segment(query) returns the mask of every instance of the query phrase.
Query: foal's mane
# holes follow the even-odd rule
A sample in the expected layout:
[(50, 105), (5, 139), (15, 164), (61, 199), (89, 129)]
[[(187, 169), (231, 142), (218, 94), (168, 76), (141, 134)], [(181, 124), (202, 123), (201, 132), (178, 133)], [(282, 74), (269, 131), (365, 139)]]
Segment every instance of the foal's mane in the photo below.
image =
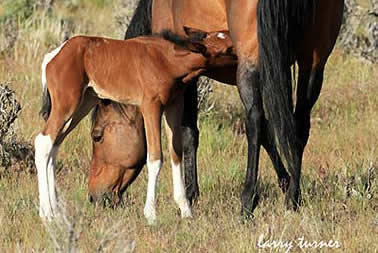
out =
[(190, 37), (184, 37), (174, 33), (170, 30), (163, 30), (163, 31), (157, 34), (155, 34), (155, 36), (164, 38), (166, 40), (170, 42), (187, 50), (194, 52), (200, 52), (199, 48), (197, 48), (193, 47), (193, 43), (197, 43), (197, 44), (201, 42), (206, 38), (207, 34), (205, 33), (200, 32), (191, 34)]
[(179, 45), (183, 47), (186, 47), (187, 43), (200, 42), (205, 38), (206, 38), (207, 34), (203, 32), (194, 33), (189, 36), (191, 37), (184, 37), (172, 32), (171, 30), (163, 30), (162, 32), (157, 35), (159, 35), (165, 39), (175, 44)]

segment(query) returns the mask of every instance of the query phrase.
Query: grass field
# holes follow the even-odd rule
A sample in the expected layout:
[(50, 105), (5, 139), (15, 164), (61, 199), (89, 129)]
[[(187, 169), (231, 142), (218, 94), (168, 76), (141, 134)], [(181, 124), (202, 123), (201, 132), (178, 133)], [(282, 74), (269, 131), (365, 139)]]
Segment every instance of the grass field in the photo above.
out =
[[(244, 135), (238, 135), (233, 130), (233, 124), (243, 112), (235, 87), (216, 85), (210, 99), (215, 103), (215, 108), (207, 114), (202, 114), (199, 126), (201, 135), (198, 161), (201, 196), (193, 209), (194, 215), (193, 219), (182, 220), (173, 199), (169, 162), (165, 162), (159, 178), (157, 210), (159, 223), (155, 226), (148, 226), (143, 215), (147, 178), (146, 169), (130, 188), (122, 206), (116, 209), (97, 207), (87, 202), (87, 178), (91, 152), (88, 119), (81, 123), (67, 139), (60, 150), (59, 161), (61, 168), (57, 177), (59, 194), (64, 201), (65, 216), (61, 223), (43, 224), (38, 215), (38, 191), (36, 174), (9, 170), (0, 172), (0, 252), (128, 252), (135, 248), (136, 252), (353, 252), (378, 252), (378, 148), (378, 66), (359, 61), (336, 49), (331, 57), (327, 66), (322, 94), (313, 112), (311, 136), (304, 156), (301, 186), (302, 190), (303, 205), (299, 212), (286, 211), (284, 207), (284, 197), (277, 186), (276, 177), (266, 153), (262, 154), (259, 173), (261, 200), (255, 212), (257, 218), (246, 222), (240, 219), (240, 195), (245, 173), (247, 148)], [(38, 116), (41, 96), (40, 65), (43, 55), (61, 43), (65, 32), (62, 20), (70, 20), (75, 33), (81, 33), (122, 38), (119, 27), (113, 18), (122, 0), (109, 1), (103, 0), (79, 1), (57, 1), (51, 12), (43, 8), (32, 8), (32, 14), (23, 19), (19, 18), (12, 24), (19, 33), (15, 45), (0, 56), (0, 82), (9, 84), (16, 92), (23, 109), (15, 126), (18, 136), (32, 144), (44, 121)], [(7, 13), (6, 1), (0, 4), (0, 17)], [(1, 22), (2, 30), (7, 25)]]

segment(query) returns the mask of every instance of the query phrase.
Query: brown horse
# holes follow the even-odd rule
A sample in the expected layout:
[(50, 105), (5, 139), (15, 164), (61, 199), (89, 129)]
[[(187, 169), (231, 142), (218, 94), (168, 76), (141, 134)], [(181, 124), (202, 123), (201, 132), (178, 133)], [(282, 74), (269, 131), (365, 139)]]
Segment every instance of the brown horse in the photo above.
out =
[[(118, 204), (121, 200), (121, 195), (134, 180), (138, 176), (146, 161), (147, 154), (147, 150), (143, 119), (141, 112), (137, 106), (130, 105), (126, 106), (112, 103), (108, 100), (103, 100), (96, 108), (95, 114), (96, 118), (93, 123), (92, 132), (92, 141), (93, 151), (91, 165), (89, 172), (88, 186), (89, 190), (89, 197), (91, 201), (96, 200), (105, 193), (112, 192), (115, 197), (112, 204)], [(119, 116), (120, 112), (122, 116)]]
[(57, 200), (55, 182), (55, 161), (59, 146), (65, 138), (99, 101), (99, 98), (112, 100), (122, 103), (137, 105), (140, 109), (143, 115), (148, 152), (147, 157), (148, 179), (147, 195), (144, 213), (149, 223), (153, 223), (156, 219), (155, 202), (155, 194), (157, 179), (162, 163), (161, 138), (161, 116), (165, 114), (168, 142), (171, 158), (175, 202), (179, 205), (182, 217), (191, 217), (191, 210), (186, 196), (181, 174), (182, 145), (180, 125), (183, 107), (183, 95), (185, 84), (208, 68), (235, 64), (237, 58), (232, 53), (232, 45), (230, 37), (222, 32), (203, 33), (187, 29), (187, 34), (191, 36), (188, 40), (168, 32), (162, 32), (163, 37), (140, 37), (124, 41), (98, 37), (78, 36), (71, 38), (54, 51), (46, 55), (42, 64), (42, 81), (44, 89), (44, 105), (41, 112), (47, 120), (44, 130), (35, 138), (35, 159), (38, 172), (38, 178), (40, 198), (40, 216), (49, 218), (55, 215)]
[[(136, 10), (126, 33), (126, 38), (154, 33), (168, 28), (179, 34), (184, 35), (183, 27), (188, 26), (206, 31), (229, 30), (239, 61), (237, 66), (225, 67), (209, 70), (204, 74), (219, 81), (237, 86), (247, 114), (248, 161), (246, 179), (241, 197), (243, 210), (247, 215), (252, 213), (258, 202), (257, 180), (260, 145), (264, 146), (271, 158), (282, 188), (286, 193), (286, 202), (288, 206), (296, 209), (299, 203), (301, 167), (303, 152), (309, 137), (311, 111), (318, 98), (322, 86), (324, 69), (328, 58), (333, 48), (340, 28), (345, 0), (234, 0), (192, 1), (178, 0), (141, 0)], [(188, 197), (190, 201), (199, 195), (197, 179), (196, 154), (198, 143), (196, 88), (193, 84), (185, 91), (185, 103), (183, 120), (185, 176)], [(295, 109), (292, 100), (292, 80), (290, 68), (295, 61), (299, 67)], [(282, 160), (284, 160), (289, 173), (285, 169)]]

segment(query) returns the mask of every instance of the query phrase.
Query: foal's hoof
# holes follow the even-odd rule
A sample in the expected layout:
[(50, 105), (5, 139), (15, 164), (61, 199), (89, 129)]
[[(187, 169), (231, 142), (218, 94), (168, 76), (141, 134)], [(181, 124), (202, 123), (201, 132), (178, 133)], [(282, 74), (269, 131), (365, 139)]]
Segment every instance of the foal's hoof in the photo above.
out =
[(57, 216), (57, 211), (52, 211), (51, 209), (49, 210), (50, 209), (44, 210), (41, 206), (39, 209), (39, 215), (42, 221), (46, 222), (50, 222), (54, 220)]
[(184, 218), (192, 218), (193, 216), (192, 217), (192, 212), (190, 208), (188, 208), (186, 209), (181, 211), (181, 217)]
[(154, 226), (158, 223), (157, 222), (156, 218), (148, 217), (146, 217), (147, 221), (147, 224), (150, 226)]
[(144, 215), (147, 220), (148, 225), (156, 225), (156, 211), (154, 209), (147, 207), (145, 207), (144, 210)]

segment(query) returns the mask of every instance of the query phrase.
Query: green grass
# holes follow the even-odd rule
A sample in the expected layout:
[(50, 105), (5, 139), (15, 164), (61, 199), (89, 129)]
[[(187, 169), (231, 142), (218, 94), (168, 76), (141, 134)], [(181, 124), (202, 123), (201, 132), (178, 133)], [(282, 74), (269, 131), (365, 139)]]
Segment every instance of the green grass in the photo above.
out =
[[(173, 199), (169, 162), (165, 162), (159, 179), (157, 208), (158, 224), (152, 227), (147, 225), (143, 213), (147, 181), (147, 174), (145, 169), (128, 191), (123, 208), (113, 209), (90, 205), (87, 200), (87, 176), (91, 153), (88, 119), (81, 123), (62, 145), (59, 156), (59, 163), (62, 167), (57, 177), (59, 195), (65, 202), (69, 224), (75, 225), (72, 235), (80, 252), (101, 252), (100, 247), (105, 247), (104, 252), (120, 252), (135, 239), (136, 252), (259, 252), (257, 245), (260, 235), (264, 235), (264, 240), (281, 240), (296, 243), (300, 236), (311, 242), (335, 240), (342, 245), (340, 249), (323, 249), (324, 252), (377, 252), (378, 217), (377, 184), (378, 103), (377, 66), (360, 62), (337, 49), (329, 60), (322, 93), (313, 113), (311, 135), (303, 161), (303, 174), (301, 182), (303, 205), (299, 212), (286, 211), (284, 207), (284, 197), (277, 185), (277, 180), (270, 161), (265, 152), (261, 154), (259, 176), (261, 201), (255, 212), (256, 218), (250, 221), (240, 220), (240, 193), (244, 182), (247, 148), (245, 137), (234, 133), (233, 124), (242, 113), (242, 107), (235, 88), (217, 85), (213, 97), (217, 110), (207, 115), (201, 115), (200, 128), (200, 145), (198, 155), (199, 178), (201, 197), (193, 209), (194, 215), (192, 219), (182, 220)], [(59, 45), (63, 37), (59, 19), (64, 18), (71, 19), (75, 25), (75, 33), (84, 33), (115, 37), (114, 20), (110, 18), (113, 8), (121, 2), (117, 0), (110, 5), (108, 1), (71, 1), (79, 7), (57, 1), (52, 16), (39, 8), (24, 24), (19, 24), (19, 37), (13, 49), (0, 56), (0, 81), (9, 83), (16, 93), (24, 109), (16, 123), (17, 134), (31, 143), (44, 123), (38, 116), (41, 95), (40, 72), (40, 63), (44, 54)], [(57, 250), (50, 235), (55, 235), (63, 252), (68, 251), (70, 246), (69, 231), (66, 225), (48, 225), (50, 233), (38, 216), (38, 191), (36, 174), (10, 170), (0, 174), (0, 252), (52, 252)], [(261, 252), (284, 252), (284, 250), (265, 249)], [(296, 245), (291, 252), (301, 252), (300, 248)], [(318, 252), (319, 250), (303, 250), (305, 252)], [(0, 3), (0, 11), (5, 8)]]

